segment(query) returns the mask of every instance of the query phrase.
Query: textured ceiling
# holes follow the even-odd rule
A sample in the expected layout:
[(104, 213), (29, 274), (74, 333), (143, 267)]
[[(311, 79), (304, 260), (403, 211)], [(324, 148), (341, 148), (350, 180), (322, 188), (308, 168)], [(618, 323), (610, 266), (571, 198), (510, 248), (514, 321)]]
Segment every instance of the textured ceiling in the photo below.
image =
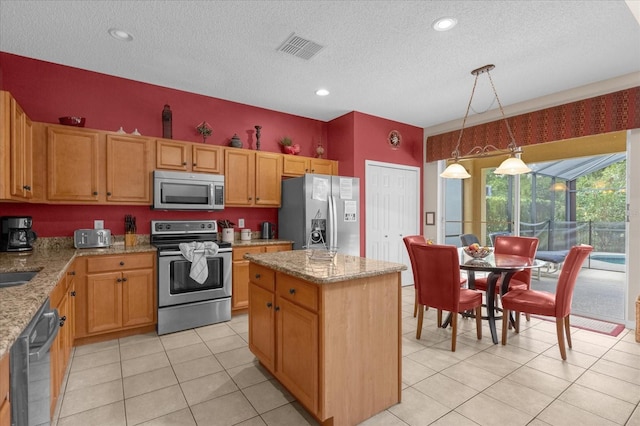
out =
[[(353, 110), (425, 128), (463, 117), (474, 80), (469, 71), (492, 62), (497, 67), (491, 73), (501, 102), (506, 106), (608, 79), (640, 72), (640, 26), (627, 3), (619, 0), (597, 1), (176, 1), (22, 1), (0, 0), (0, 47), (1, 51), (316, 119), (328, 121)], [(276, 50), (292, 32), (325, 47), (309, 61)], [(478, 111), (496, 108), (487, 79), (481, 79), (471, 108)], [(458, 18), (458, 25), (449, 32), (435, 32), (430, 24), (442, 15)], [(106, 32), (113, 27), (131, 32), (135, 40), (128, 43), (115, 40)], [(332, 93), (323, 99), (313, 93), (321, 86)]]

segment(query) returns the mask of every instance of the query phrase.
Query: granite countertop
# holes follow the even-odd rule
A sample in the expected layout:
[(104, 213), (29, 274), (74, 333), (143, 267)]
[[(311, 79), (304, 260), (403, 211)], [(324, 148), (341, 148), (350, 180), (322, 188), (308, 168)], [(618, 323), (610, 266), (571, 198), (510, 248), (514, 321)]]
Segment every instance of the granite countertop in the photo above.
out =
[(272, 239), (261, 239), (253, 239), (246, 241), (240, 240), (236, 240), (232, 243), (232, 247), (246, 247), (266, 245), (290, 244), (293, 244), (293, 241), (286, 240)]
[(34, 247), (33, 251), (25, 254), (13, 253), (0, 253), (0, 272), (38, 271), (35, 277), (26, 284), (12, 287), (0, 288), (0, 358), (9, 352), (10, 347), (49, 295), (63, 275), (67, 267), (71, 265), (76, 257), (99, 255), (129, 254), (134, 253), (156, 251), (156, 248), (146, 242), (132, 247), (125, 247), (123, 242), (116, 242), (110, 248), (88, 249), (76, 249), (65, 241), (64, 244), (43, 245)]
[(245, 254), (244, 258), (263, 266), (318, 284), (327, 284), (403, 271), (407, 269), (406, 265), (397, 263), (388, 262), (341, 254), (337, 254), (333, 260), (313, 260), (309, 259), (305, 250), (295, 250), (282, 252), (261, 254)]

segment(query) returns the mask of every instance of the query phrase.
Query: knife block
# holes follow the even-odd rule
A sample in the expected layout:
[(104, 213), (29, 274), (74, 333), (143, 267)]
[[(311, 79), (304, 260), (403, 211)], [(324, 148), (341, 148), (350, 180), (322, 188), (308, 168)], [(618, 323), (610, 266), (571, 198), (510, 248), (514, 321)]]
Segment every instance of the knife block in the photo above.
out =
[(125, 234), (125, 247), (132, 247), (137, 245), (137, 234), (129, 233), (130, 234)]

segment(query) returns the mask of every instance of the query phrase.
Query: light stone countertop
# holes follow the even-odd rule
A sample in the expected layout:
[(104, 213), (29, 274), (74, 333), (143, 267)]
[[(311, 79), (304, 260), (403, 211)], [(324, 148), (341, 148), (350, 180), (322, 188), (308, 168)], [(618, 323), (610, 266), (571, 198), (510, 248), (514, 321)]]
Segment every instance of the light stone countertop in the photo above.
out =
[(67, 267), (71, 265), (76, 257), (85, 256), (127, 254), (145, 252), (155, 252), (156, 248), (145, 242), (132, 247), (125, 248), (124, 243), (116, 241), (110, 248), (88, 249), (74, 249), (72, 241), (70, 246), (66, 241), (62, 244), (41, 245), (34, 247), (33, 251), (25, 254), (11, 253), (0, 253), (0, 272), (38, 271), (37, 275), (26, 284), (12, 287), (0, 288), (0, 358), (9, 352), (10, 347), (27, 325), (62, 277)]
[(232, 248), (239, 247), (246, 247), (268, 245), (291, 244), (294, 242), (289, 240), (269, 239), (263, 239), (257, 238), (259, 239), (252, 239), (248, 241), (245, 241), (237, 239), (232, 243)]
[(295, 250), (282, 252), (261, 254), (245, 254), (244, 258), (258, 264), (316, 284), (327, 284), (403, 271), (407, 269), (407, 265), (341, 254), (337, 254), (333, 260), (313, 260), (309, 259), (305, 250)]

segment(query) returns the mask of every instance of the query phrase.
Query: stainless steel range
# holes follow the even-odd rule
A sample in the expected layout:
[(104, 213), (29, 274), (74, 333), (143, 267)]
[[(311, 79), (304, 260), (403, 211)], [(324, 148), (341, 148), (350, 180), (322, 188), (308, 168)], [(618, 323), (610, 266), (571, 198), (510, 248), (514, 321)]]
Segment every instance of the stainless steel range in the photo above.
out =
[[(232, 272), (232, 251), (230, 243), (218, 242), (217, 224), (215, 220), (191, 220), (187, 221), (151, 221), (151, 242), (158, 250), (158, 320), (157, 331), (159, 335), (230, 320), (231, 316)], [(210, 248), (209, 241), (218, 245), (217, 253), (213, 254), (210, 250), (204, 252), (195, 250), (195, 257), (205, 257), (208, 274), (197, 281), (190, 277), (192, 262), (186, 259), (180, 249), (180, 244), (185, 243), (192, 248), (196, 247), (202, 250), (204, 246)], [(197, 263), (194, 257), (193, 264)]]

